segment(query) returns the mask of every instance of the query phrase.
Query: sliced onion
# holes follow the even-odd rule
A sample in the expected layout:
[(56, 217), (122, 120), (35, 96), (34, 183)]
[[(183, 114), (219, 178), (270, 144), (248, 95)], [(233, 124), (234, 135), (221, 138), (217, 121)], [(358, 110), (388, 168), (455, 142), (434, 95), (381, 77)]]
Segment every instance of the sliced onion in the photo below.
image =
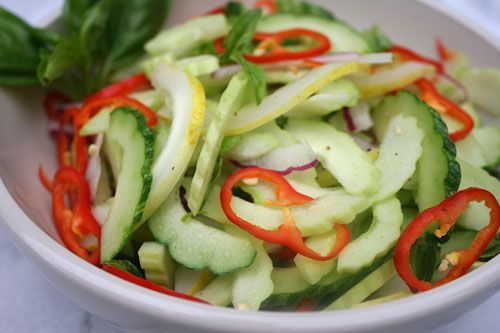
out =
[(372, 128), (373, 124), (370, 114), (370, 105), (365, 102), (360, 102), (355, 106), (349, 109), (348, 113), (353, 125), (353, 132), (358, 132), (366, 130)]
[(466, 87), (458, 80), (453, 77), (447, 73), (443, 73), (439, 75), (440, 78), (446, 81), (452, 85), (456, 88), (461, 91), (463, 97), (462, 98), (459, 102), (459, 104), (466, 103), (469, 99), (469, 93)]
[(86, 172), (85, 177), (88, 182), (92, 201), (94, 201), (100, 179), (102, 175), (102, 170), (101, 163), (100, 152), (103, 142), (103, 133), (96, 136), (95, 142), (89, 147), (89, 155), (88, 164)]
[(254, 167), (258, 167), (275, 171), (282, 175), (287, 175), (295, 171), (303, 171), (314, 167), (319, 163), (314, 153), (311, 148), (305, 141), (304, 142), (286, 147), (277, 148), (263, 156), (252, 160), (241, 162), (233, 160), (232, 162), (237, 166), (241, 168)]
[[(260, 66), (267, 71), (286, 70), (293, 66), (300, 66), (304, 60), (310, 60), (321, 63), (339, 63), (355, 61), (368, 64), (388, 64), (393, 62), (393, 53), (386, 52), (384, 53), (374, 53), (364, 54), (352, 52), (340, 52), (336, 53), (314, 57), (309, 59), (277, 62), (270, 64), (264, 64)], [(241, 69), (241, 65), (233, 64), (231, 65), (223, 66), (212, 74), (211, 77), (218, 80), (232, 77)]]
[(342, 109), (343, 116), (347, 126), (347, 128), (350, 132), (354, 132), (356, 129), (354, 122), (350, 114), (350, 109), (346, 107)]

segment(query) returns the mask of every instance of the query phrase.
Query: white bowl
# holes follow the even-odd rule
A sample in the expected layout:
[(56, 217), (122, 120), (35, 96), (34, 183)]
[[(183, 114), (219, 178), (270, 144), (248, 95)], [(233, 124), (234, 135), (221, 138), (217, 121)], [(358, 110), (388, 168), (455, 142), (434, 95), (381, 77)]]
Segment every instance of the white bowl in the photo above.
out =
[[(42, 94), (38, 89), (2, 89), (0, 93), (0, 176), (0, 219), (13, 240), (26, 257), (38, 267), (56, 287), (84, 309), (122, 328), (143, 332), (173, 330), (180, 332), (301, 332), (413, 332), (444, 324), (488, 299), (500, 289), (500, 255), (485, 265), (461, 278), (437, 289), (404, 299), (368, 308), (317, 313), (243, 312), (193, 303), (152, 292), (112, 276), (78, 258), (60, 245), (50, 213), (50, 198), (37, 179), (38, 164), (44, 165), (49, 173), (55, 170), (55, 149), (47, 134), (46, 121), (40, 106)], [(318, 1), (331, 8), (342, 18), (363, 29), (377, 22), (396, 41), (432, 55), (434, 36), (439, 35), (452, 47), (466, 52), (475, 64), (500, 67), (500, 48), (497, 40), (460, 17), (448, 13), (431, 1), (364, 0), (360, 1), (339, 0), (333, 1)], [(170, 23), (181, 22), (194, 14), (202, 13), (216, 6), (218, 1), (192, 1), (174, 1)]]

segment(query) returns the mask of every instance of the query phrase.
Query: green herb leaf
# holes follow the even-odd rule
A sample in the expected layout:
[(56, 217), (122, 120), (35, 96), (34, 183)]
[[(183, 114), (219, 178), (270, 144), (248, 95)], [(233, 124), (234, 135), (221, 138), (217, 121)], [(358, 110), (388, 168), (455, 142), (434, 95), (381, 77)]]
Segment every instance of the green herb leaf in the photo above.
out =
[(277, 0), (276, 3), (279, 13), (297, 15), (305, 15), (318, 17), (331, 20), (335, 20), (335, 16), (327, 9), (323, 7), (306, 1), (286, 0)]
[(107, 263), (109, 265), (117, 268), (121, 270), (125, 271), (138, 277), (144, 278), (140, 271), (131, 261), (127, 260), (120, 260), (114, 259)]
[(362, 32), (362, 34), (369, 44), (372, 52), (383, 52), (387, 50), (392, 47), (392, 42), (390, 38), (384, 33), (378, 25), (374, 25), (373, 27)]
[(168, 12), (170, 4), (170, 0), (128, 0), (125, 5), (123, 1), (119, 0), (113, 0), (111, 8), (112, 15), (111, 15), (101, 42), (102, 49), (105, 53), (103, 69), (101, 75), (104, 79), (114, 71), (129, 65), (138, 59), (144, 52), (143, 48), (144, 44), (156, 34), (162, 26)]
[(433, 235), (426, 233), (416, 241), (410, 253), (410, 262), (414, 273), (417, 278), (421, 280), (430, 281), (432, 278), (439, 262), (440, 254), (440, 250), (437, 238)]
[(255, 64), (249, 62), (240, 54), (233, 54), (232, 59), (241, 65), (243, 69), (251, 84), (253, 90), (256, 103), (260, 104), (266, 93), (267, 86), (265, 74), (261, 67)]
[(244, 5), (239, 2), (230, 1), (225, 5), (224, 12), (226, 18), (230, 19), (230, 20), (241, 15), (244, 11), (245, 10)]
[(257, 24), (263, 12), (259, 9), (252, 9), (239, 16), (230, 30), (228, 34), (224, 39), (224, 44), (225, 52), (221, 58), (221, 63), (227, 63), (235, 53), (243, 52), (251, 43), (257, 26)]
[(66, 0), (64, 3), (62, 16), (66, 30), (70, 35), (74, 34), (78, 34), (83, 23), (84, 18), (87, 12), (98, 0)]
[(39, 49), (51, 47), (60, 38), (58, 34), (42, 29), (36, 29), (31, 27), (20, 18), (0, 7), (0, 85), (28, 85), (36, 83), (37, 79), (36, 71), (39, 60)]
[(284, 128), (288, 122), (288, 117), (283, 116), (279, 116), (279, 117), (275, 119), (275, 123), (278, 124), (276, 125), (282, 129), (284, 129)]

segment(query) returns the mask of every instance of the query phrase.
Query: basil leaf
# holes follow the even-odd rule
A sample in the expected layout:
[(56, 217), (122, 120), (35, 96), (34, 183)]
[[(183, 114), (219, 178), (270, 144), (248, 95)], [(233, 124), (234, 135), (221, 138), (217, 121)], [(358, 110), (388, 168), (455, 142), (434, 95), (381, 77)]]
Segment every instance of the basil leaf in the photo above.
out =
[(131, 261), (127, 260), (120, 260), (114, 259), (107, 263), (109, 265), (117, 268), (121, 270), (125, 271), (138, 277), (144, 278), (140, 271)]
[(325, 19), (331, 20), (335, 20), (335, 16), (327, 9), (321, 6), (304, 1), (288, 0), (277, 0), (276, 3), (279, 13), (297, 15), (304, 15), (313, 16)]
[(228, 63), (234, 53), (241, 52), (251, 44), (257, 25), (257, 24), (263, 12), (259, 9), (252, 9), (239, 16), (230, 30), (228, 34), (224, 39), (224, 43), (225, 52), (221, 58), (221, 63)]
[(62, 16), (63, 20), (66, 30), (69, 34), (78, 34), (83, 23), (85, 16), (87, 12), (98, 0), (66, 0), (63, 7), (63, 11)]
[(162, 26), (170, 7), (170, 0), (130, 0), (125, 3), (120, 0), (113, 0), (111, 8), (112, 13), (102, 39), (101, 44), (104, 55), (104, 63), (101, 77), (105, 78), (112, 72), (131, 64), (144, 54), (143, 45), (156, 34)]
[(243, 5), (239, 2), (229, 1), (231, 2), (226, 3), (224, 10), (224, 15), (229, 19), (231, 19), (237, 17), (243, 13), (245, 9)]
[(232, 136), (225, 136), (222, 142), (219, 154), (219, 156), (223, 156), (227, 154), (241, 139), (241, 135), (236, 135)]
[(433, 235), (426, 233), (416, 241), (411, 250), (410, 255), (410, 263), (413, 271), (416, 277), (421, 280), (430, 281), (432, 278), (439, 262), (440, 254), (440, 250), (437, 238)]
[(240, 54), (234, 54), (232, 59), (241, 65), (252, 86), (256, 103), (259, 105), (266, 94), (266, 90), (267, 86), (265, 74), (261, 67), (255, 64), (249, 62)]
[(362, 34), (369, 44), (372, 52), (383, 52), (387, 50), (392, 47), (392, 42), (390, 38), (384, 33), (378, 25), (374, 25), (373, 27), (362, 32)]
[(50, 47), (59, 39), (59, 35), (43, 29), (36, 29), (31, 27), (21, 19), (15, 15), (0, 7), (0, 84), (5, 85), (27, 85), (37, 83), (36, 69), (39, 61), (38, 49), (45, 47)]

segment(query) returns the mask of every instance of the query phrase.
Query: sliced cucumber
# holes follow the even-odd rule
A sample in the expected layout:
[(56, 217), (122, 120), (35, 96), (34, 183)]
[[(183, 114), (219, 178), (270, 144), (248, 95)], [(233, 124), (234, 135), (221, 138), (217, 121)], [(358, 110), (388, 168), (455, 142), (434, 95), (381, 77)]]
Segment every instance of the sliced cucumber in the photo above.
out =
[(232, 291), (232, 303), (235, 308), (239, 310), (251, 310), (255, 311), (259, 309), (260, 305), (273, 291), (273, 283), (271, 279), (271, 273), (273, 269), (273, 265), (271, 260), (264, 248), (263, 242), (252, 237), (251, 241), (257, 253), (255, 259), (251, 265), (234, 273), (234, 281)]
[(192, 218), (185, 218), (187, 213), (184, 209), (180, 200), (178, 191), (174, 191), (153, 215), (149, 221), (149, 226), (156, 240), (163, 244), (168, 245), (171, 256), (174, 260), (191, 269), (207, 269), (216, 274), (224, 274), (251, 265), (255, 257), (256, 253), (251, 244), (247, 239), (228, 234), (222, 230), (206, 225)]
[(272, 133), (262, 132), (257, 129), (253, 131), (243, 134), (239, 142), (235, 144), (233, 148), (226, 154), (226, 157), (239, 161), (244, 161), (258, 158), (264, 155), (272, 150), (277, 147), (279, 143), (276, 137)]
[(201, 16), (190, 20), (182, 24), (162, 32), (145, 44), (145, 48), (148, 53), (153, 55), (157, 55), (165, 53), (170, 53), (177, 56), (183, 55), (205, 42), (211, 42), (219, 37), (227, 35), (228, 31), (228, 27), (224, 14)]
[(143, 220), (148, 219), (173, 190), (184, 174), (189, 165), (189, 162), (194, 151), (201, 133), (205, 116), (205, 96), (203, 88), (197, 79), (174, 67), (164, 64), (157, 66), (152, 79), (153, 86), (159, 90), (165, 92), (173, 113), (173, 120), (167, 140), (161, 151), (155, 158), (153, 169), (153, 179), (150, 195), (146, 203)]
[(456, 153), (455, 144), (449, 139), (446, 126), (437, 112), (421, 101), (414, 95), (404, 90), (393, 96), (387, 97), (373, 110), (374, 129), (379, 140), (384, 137), (391, 119), (400, 114), (416, 118), (418, 127), (424, 132), (424, 138), (422, 142), (422, 155), (418, 161), (415, 176), (417, 180), (415, 198), (420, 210), (434, 206), (456, 191), (460, 182), (460, 168), (455, 159)]
[(335, 80), (349, 74), (361, 71), (366, 70), (367, 65), (355, 62), (347, 63), (331, 63), (316, 68), (310, 71), (299, 79), (279, 88), (271, 94), (265, 97), (259, 105), (251, 103), (240, 109), (232, 119), (228, 127), (226, 135), (235, 135), (245, 133), (261, 126), (273, 120), (286, 113), (304, 101), (319, 90)]
[(291, 266), (292, 267), (283, 268), (275, 267), (272, 272), (271, 275), (274, 287), (273, 291), (273, 295), (285, 294), (302, 292), (310, 287), (310, 284), (305, 280), (297, 267)]
[(391, 119), (381, 144), (378, 157), (375, 163), (376, 168), (380, 171), (380, 189), (372, 198), (373, 202), (383, 200), (396, 194), (402, 188), (405, 183), (414, 173), (416, 168), (416, 164), (422, 153), (422, 148), (421, 144), (424, 135), (423, 131), (418, 128), (416, 119), (412, 117), (406, 117), (399, 115)]
[(305, 101), (292, 109), (285, 115), (292, 117), (319, 117), (324, 116), (334, 111), (340, 110), (344, 107), (354, 107), (358, 102), (360, 97), (360, 93), (354, 84), (349, 79), (340, 79), (333, 82), (310, 97)]
[(500, 128), (497, 126), (483, 126), (485, 127), (475, 128), (472, 133), (480, 147), (487, 166), (494, 168), (500, 164)]
[(136, 228), (140, 226), (145, 204), (149, 194), (152, 180), (151, 172), (153, 160), (153, 134), (146, 124), (145, 119), (138, 111), (128, 107), (121, 107), (111, 113), (109, 127), (105, 134), (106, 139), (114, 145), (119, 146), (122, 154), (121, 163), (117, 179), (116, 193), (108, 216), (102, 228), (101, 253), (101, 262), (105, 263), (113, 259), (116, 254), (120, 251), (127, 242)]
[(338, 265), (337, 270), (340, 274), (345, 273), (353, 273), (364, 267), (370, 266), (376, 258), (385, 255), (399, 238), (401, 231), (401, 227), (403, 220), (403, 215), (399, 201), (395, 198), (391, 198), (374, 205), (373, 210), (373, 220), (368, 231), (363, 234), (358, 238), (347, 245), (340, 254), (338, 258)]
[(103, 133), (108, 129), (110, 120), (110, 115), (114, 108), (104, 108), (91, 118), (82, 127), (79, 134), (82, 136), (86, 136), (97, 135)]
[(368, 98), (382, 96), (391, 92), (404, 89), (419, 79), (426, 76), (432, 75), (434, 72), (434, 67), (426, 64), (415, 62), (405, 62), (398, 64), (379, 69), (373, 73), (357, 73), (350, 76), (350, 78), (362, 94), (364, 98)]
[(206, 55), (201, 55), (193, 57), (184, 58), (176, 62), (176, 65), (188, 73), (194, 76), (198, 76), (210, 74), (216, 71), (220, 68), (218, 56), (210, 55), (204, 54)]
[(487, 165), (486, 159), (483, 154), (483, 151), (480, 146), (473, 133), (469, 135), (463, 139), (455, 143), (457, 152), (457, 158), (477, 167), (483, 167)]
[(361, 34), (350, 27), (336, 20), (335, 21), (317, 17), (305, 16), (297, 16), (285, 14), (277, 14), (275, 15), (268, 15), (263, 17), (258, 24), (257, 31), (262, 32), (275, 32), (283, 30), (302, 28), (320, 32), (325, 35), (330, 39), (332, 47), (331, 51), (340, 52), (357, 52), (364, 53), (370, 51), (369, 44)]
[[(336, 264), (336, 259), (325, 261), (317, 261), (301, 255), (297, 254), (294, 259), (297, 268), (304, 279), (306, 281), (311, 284), (315, 284), (322, 278), (333, 270)], [(336, 230), (334, 229), (324, 234), (308, 237), (305, 242), (306, 246), (319, 253), (322, 255), (327, 255), (334, 246), (336, 238)]]
[[(490, 175), (484, 170), (478, 167), (476, 167), (464, 161), (460, 161), (459, 160), (462, 172), (462, 178), (460, 186), (460, 189), (465, 189), (471, 187), (477, 187), (485, 189), (492, 193), (496, 198), (500, 198), (500, 181), (494, 177)], [(481, 203), (471, 202), (468, 208), (461, 216), (458, 223), (462, 227), (475, 230), (479, 230), (489, 223), (490, 219), (490, 210)]]
[(224, 138), (224, 133), (229, 117), (234, 110), (239, 108), (243, 102), (243, 98), (248, 82), (243, 72), (232, 78), (222, 96), (213, 119), (208, 128), (204, 143), (201, 149), (199, 157), (196, 166), (196, 171), (192, 181), (188, 199), (188, 204), (193, 213), (197, 214), (206, 197), (206, 195), (219, 154), (220, 147)]
[(160, 91), (156, 90), (145, 90), (147, 91), (134, 92), (128, 96), (137, 100), (152, 110), (156, 112), (165, 104), (165, 94)]
[(367, 195), (371, 195), (377, 191), (380, 174), (369, 157), (356, 143), (349, 135), (337, 130), (332, 126), (326, 123), (316, 120), (294, 119), (289, 119), (285, 129), (289, 131), (297, 138), (308, 142), (314, 152), (324, 168), (330, 171), (349, 193)]
[(496, 115), (500, 114), (500, 96), (497, 91), (500, 91), (500, 71), (495, 68), (478, 68), (467, 70), (460, 78), (468, 91), (472, 102), (491, 114)]
[(387, 262), (367, 276), (361, 281), (339, 298), (324, 309), (327, 310), (333, 310), (346, 309), (358, 304), (370, 296), (370, 295), (389, 281), (397, 274), (392, 260)]
[(213, 305), (226, 307), (231, 303), (233, 282), (234, 280), (234, 274), (227, 274), (218, 276), (213, 280), (202, 290), (196, 293), (194, 296), (201, 299), (206, 301)]
[(141, 267), (145, 272), (146, 279), (154, 283), (171, 288), (174, 286), (174, 279), (175, 265), (170, 255), (166, 246), (162, 244), (154, 242), (144, 242), (141, 246), (138, 252), (139, 260)]

